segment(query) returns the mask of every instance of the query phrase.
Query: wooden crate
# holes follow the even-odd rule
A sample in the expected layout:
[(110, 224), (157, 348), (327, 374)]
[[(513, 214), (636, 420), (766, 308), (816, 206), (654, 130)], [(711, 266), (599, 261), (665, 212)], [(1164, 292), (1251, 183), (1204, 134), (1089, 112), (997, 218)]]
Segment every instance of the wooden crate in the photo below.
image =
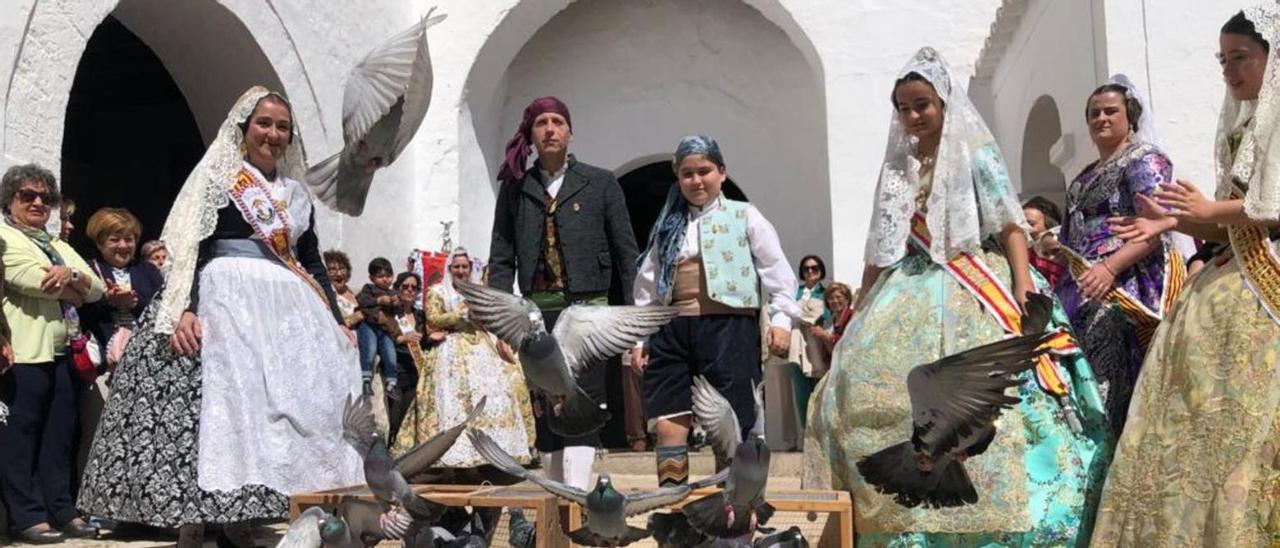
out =
[[(854, 525), (853, 508), (849, 493), (844, 491), (808, 490), (781, 490), (769, 489), (766, 494), (766, 500), (780, 513), (826, 513), (837, 519), (829, 519), (817, 546), (824, 547), (852, 548), (854, 541)], [(677, 510), (687, 503), (698, 500), (706, 495), (719, 492), (720, 487), (706, 487), (694, 491), (692, 495), (681, 502), (669, 507), (670, 510)], [(567, 530), (572, 531), (582, 526), (582, 513), (578, 504), (559, 502), (569, 505), (569, 526)], [(624, 493), (641, 491), (637, 489), (623, 489)]]
[[(558, 498), (531, 484), (521, 484), (512, 486), (436, 485), (413, 485), (415, 492), (434, 502), (448, 506), (496, 508), (505, 507), (516, 507), (533, 511), (538, 548), (559, 548), (569, 546), (568, 540), (561, 532)], [(375, 500), (365, 485), (294, 495), (290, 500), (290, 510), (291, 520), (295, 519), (307, 508), (317, 506), (332, 510), (344, 500), (351, 498)]]

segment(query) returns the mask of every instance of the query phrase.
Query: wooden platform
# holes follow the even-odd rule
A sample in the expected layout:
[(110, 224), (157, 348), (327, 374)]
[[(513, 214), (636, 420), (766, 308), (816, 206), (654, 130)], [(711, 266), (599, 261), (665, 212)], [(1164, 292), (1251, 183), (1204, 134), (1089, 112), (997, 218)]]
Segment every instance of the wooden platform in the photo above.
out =
[[(528, 482), (506, 487), (443, 485), (413, 485), (414, 490), (435, 502), (449, 506), (490, 507), (517, 507), (531, 510), (536, 514), (530, 518), (535, 522), (538, 548), (573, 546), (561, 531), (559, 507), (567, 506), (569, 518), (568, 530), (575, 530), (582, 526), (582, 513), (578, 505), (563, 501)], [(854, 525), (852, 504), (848, 493), (840, 491), (798, 490), (768, 490), (767, 500), (780, 514), (791, 513), (813, 514), (822, 513), (831, 514), (818, 545), (822, 547), (853, 548)], [(331, 510), (349, 496), (372, 501), (372, 494), (363, 486), (359, 486), (291, 496), (291, 521), (307, 508), (319, 505)], [(686, 503), (719, 491), (718, 486), (695, 490), (688, 499), (671, 507), (676, 511)], [(639, 489), (622, 489), (624, 493)]]

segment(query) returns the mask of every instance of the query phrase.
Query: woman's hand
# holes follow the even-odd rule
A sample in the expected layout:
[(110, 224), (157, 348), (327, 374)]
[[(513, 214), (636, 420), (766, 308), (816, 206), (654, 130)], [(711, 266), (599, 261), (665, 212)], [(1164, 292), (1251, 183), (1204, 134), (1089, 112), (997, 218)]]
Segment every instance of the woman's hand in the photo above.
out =
[(351, 328), (344, 324), (341, 328), (344, 334), (352, 346), (353, 347), (358, 347), (358, 339), (356, 334)]
[(441, 343), (445, 341), (448, 335), (448, 331), (439, 330), (429, 332), (428, 337), (428, 341), (435, 343)]
[(1082, 275), (1078, 281), (1078, 285), (1081, 289), (1081, 293), (1085, 298), (1096, 300), (1103, 298), (1113, 287), (1115, 279), (1115, 275), (1104, 260), (1094, 265)]
[(171, 346), (178, 354), (188, 356), (195, 355), (200, 349), (200, 341), (202, 337), (202, 326), (196, 314), (190, 311), (184, 311), (171, 338)]
[(778, 356), (785, 356), (790, 348), (791, 337), (789, 331), (780, 327), (775, 326), (771, 326), (768, 331), (768, 348), (770, 352)]
[(810, 326), (809, 332), (810, 336), (819, 340), (826, 342), (830, 342), (833, 338), (833, 334), (819, 326)]
[(6, 374), (13, 365), (14, 365), (15, 359), (14, 351), (12, 345), (9, 341), (5, 340), (0, 346), (0, 375)]
[(1214, 217), (1215, 213), (1214, 202), (1207, 199), (1199, 189), (1190, 182), (1180, 179), (1174, 184), (1161, 184), (1155, 194), (1156, 201), (1159, 205), (1168, 210), (1167, 215), (1177, 218), (1204, 224), (1215, 222)]
[(52, 295), (61, 293), (63, 289), (70, 284), (72, 277), (72, 271), (70, 267), (60, 265), (43, 267), (46, 273), (41, 282), (41, 289), (44, 293)]
[(1036, 292), (1034, 284), (1026, 274), (1022, 276), (1015, 276), (1012, 290), (1015, 300), (1022, 311), (1026, 311), (1027, 294)]
[(129, 311), (136, 307), (139, 301), (137, 293), (131, 290), (126, 290), (112, 283), (107, 289), (105, 298), (112, 307), (124, 311)]
[(421, 333), (415, 331), (409, 333), (403, 334), (397, 337), (397, 343), (405, 345), (414, 344), (420, 342), (423, 337)]
[(647, 366), (649, 357), (649, 351), (647, 345), (644, 345), (633, 348), (630, 352), (630, 366), (637, 371), (643, 372)]
[(512, 364), (516, 363), (516, 357), (514, 352), (510, 346), (505, 342), (500, 340), (496, 340), (496, 347), (500, 358), (506, 362)]

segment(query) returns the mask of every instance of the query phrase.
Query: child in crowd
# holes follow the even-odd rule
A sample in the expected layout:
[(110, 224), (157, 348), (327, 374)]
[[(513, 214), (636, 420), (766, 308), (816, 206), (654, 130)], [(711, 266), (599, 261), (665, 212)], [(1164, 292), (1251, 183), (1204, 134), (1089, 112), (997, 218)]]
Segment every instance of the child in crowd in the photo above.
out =
[(369, 262), (368, 271), (370, 283), (365, 284), (356, 297), (358, 309), (364, 316), (364, 320), (357, 326), (357, 336), (365, 394), (371, 394), (371, 382), (375, 355), (380, 357), (385, 391), (388, 397), (398, 400), (397, 383), (397, 362), (395, 348), (395, 338), (401, 333), (395, 319), (395, 313), (399, 300), (393, 287), (394, 271), (389, 259), (378, 257)]

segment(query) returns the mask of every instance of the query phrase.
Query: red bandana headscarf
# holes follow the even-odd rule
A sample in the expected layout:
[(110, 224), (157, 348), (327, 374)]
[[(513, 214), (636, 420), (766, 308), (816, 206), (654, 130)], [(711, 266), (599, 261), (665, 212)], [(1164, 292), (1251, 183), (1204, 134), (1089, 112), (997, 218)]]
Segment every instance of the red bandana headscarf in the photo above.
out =
[(569, 111), (566, 105), (555, 96), (548, 96), (535, 99), (524, 109), (522, 121), (515, 135), (511, 138), (506, 146), (505, 159), (501, 165), (498, 180), (505, 182), (518, 182), (523, 180), (531, 145), (531, 131), (534, 120), (541, 114), (550, 112), (562, 115), (572, 130), (572, 123)]

